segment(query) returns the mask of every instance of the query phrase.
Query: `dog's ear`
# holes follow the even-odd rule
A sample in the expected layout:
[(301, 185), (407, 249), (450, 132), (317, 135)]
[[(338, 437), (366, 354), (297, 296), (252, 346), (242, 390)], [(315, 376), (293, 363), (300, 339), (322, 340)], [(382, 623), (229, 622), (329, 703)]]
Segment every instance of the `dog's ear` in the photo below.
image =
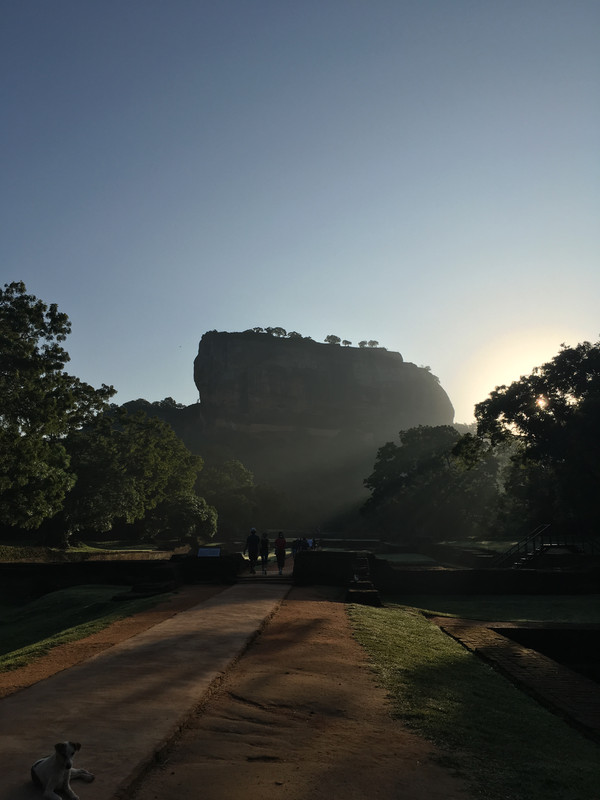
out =
[(71, 744), (75, 750), (75, 751), (79, 751), (81, 747), (81, 744), (78, 742), (71, 742)]

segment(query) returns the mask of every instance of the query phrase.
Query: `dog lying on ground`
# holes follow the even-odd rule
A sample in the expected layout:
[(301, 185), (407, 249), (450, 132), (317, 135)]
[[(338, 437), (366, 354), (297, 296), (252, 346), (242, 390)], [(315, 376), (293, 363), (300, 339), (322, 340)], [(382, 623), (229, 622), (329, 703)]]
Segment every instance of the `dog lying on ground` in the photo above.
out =
[(44, 800), (63, 800), (55, 790), (61, 791), (68, 800), (79, 800), (78, 796), (71, 790), (70, 779), (80, 779), (90, 783), (96, 776), (84, 769), (73, 768), (73, 758), (75, 754), (81, 747), (80, 743), (67, 741), (56, 744), (54, 755), (37, 760), (31, 768), (31, 777), (34, 784), (44, 791), (43, 796)]

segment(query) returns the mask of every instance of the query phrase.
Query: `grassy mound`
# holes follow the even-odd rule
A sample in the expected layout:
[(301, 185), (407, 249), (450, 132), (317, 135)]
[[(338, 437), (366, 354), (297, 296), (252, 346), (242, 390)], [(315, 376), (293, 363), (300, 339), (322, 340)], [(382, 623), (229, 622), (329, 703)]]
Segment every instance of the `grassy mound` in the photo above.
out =
[(115, 621), (152, 607), (162, 600), (166, 595), (160, 595), (116, 603), (111, 599), (117, 594), (122, 594), (126, 587), (110, 585), (87, 585), (73, 587), (50, 593), (22, 606), (1, 608), (0, 637), (0, 671), (19, 668), (42, 656), (55, 646), (81, 639), (104, 628)]

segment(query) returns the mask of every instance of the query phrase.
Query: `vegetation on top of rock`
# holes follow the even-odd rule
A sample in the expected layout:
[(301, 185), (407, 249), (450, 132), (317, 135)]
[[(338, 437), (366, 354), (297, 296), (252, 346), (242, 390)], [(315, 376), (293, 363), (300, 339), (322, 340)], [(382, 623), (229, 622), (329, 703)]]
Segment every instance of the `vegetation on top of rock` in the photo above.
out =
[[(312, 341), (312, 337), (303, 335), (295, 331), (287, 332), (283, 327), (259, 327), (257, 326), (242, 332), (246, 334), (265, 334), (273, 336), (277, 338), (298, 339), (308, 340)], [(341, 343), (344, 347), (351, 347), (352, 341), (346, 339), (342, 340), (338, 335), (330, 334), (325, 337), (324, 342), (330, 344), (337, 345)], [(378, 340), (363, 340), (357, 345), (361, 348), (370, 348), (387, 349), (379, 346)], [(218, 331), (211, 331), (215, 333)]]

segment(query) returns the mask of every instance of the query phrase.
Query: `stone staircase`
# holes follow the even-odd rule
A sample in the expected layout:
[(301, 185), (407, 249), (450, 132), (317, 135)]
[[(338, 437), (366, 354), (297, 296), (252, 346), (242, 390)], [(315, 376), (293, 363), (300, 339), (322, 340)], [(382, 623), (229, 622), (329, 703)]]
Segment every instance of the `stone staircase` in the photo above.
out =
[(353, 577), (348, 585), (346, 593), (346, 602), (350, 602), (360, 604), (378, 607), (383, 605), (378, 591), (375, 587), (371, 579), (370, 574), (369, 561), (367, 557), (361, 556), (357, 556), (354, 566), (354, 572)]

